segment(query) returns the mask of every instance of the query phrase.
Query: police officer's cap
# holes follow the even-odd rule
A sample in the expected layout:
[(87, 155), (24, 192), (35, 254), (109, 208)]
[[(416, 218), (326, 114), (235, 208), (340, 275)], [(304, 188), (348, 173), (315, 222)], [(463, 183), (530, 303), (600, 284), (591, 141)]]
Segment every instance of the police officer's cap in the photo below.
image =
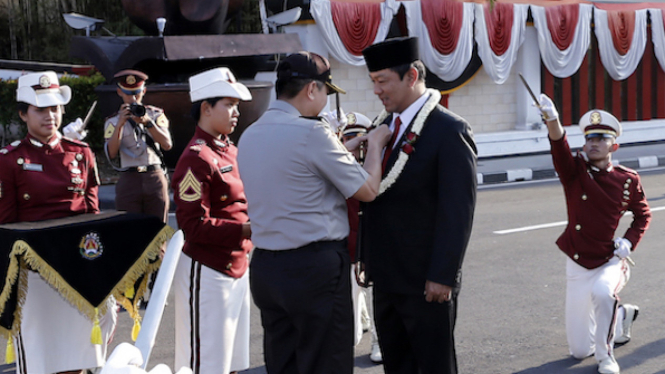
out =
[(415, 37), (403, 37), (399, 38), (392, 38), (365, 48), (362, 52), (369, 71), (374, 72), (411, 63), (419, 59), (418, 39)]
[(303, 51), (291, 54), (280, 62), (277, 68), (277, 75), (278, 81), (288, 81), (292, 79), (312, 79), (325, 83), (328, 89), (328, 95), (335, 92), (345, 94), (345, 90), (332, 83), (331, 67), (329, 61), (325, 58), (315, 53)]
[(611, 137), (615, 138), (621, 135), (622, 127), (619, 121), (611, 114), (603, 110), (595, 109), (584, 114), (579, 121), (579, 126), (585, 138), (594, 137)]
[(363, 134), (367, 133), (368, 130), (372, 123), (370, 119), (364, 115), (360, 113), (356, 112), (351, 112), (346, 115), (347, 119), (347, 123), (342, 132), (342, 136), (349, 136)]
[(18, 78), (17, 101), (29, 104), (38, 107), (47, 107), (67, 104), (71, 98), (71, 89), (67, 86), (60, 86), (58, 78), (55, 72), (49, 71), (26, 74)]
[(114, 76), (114, 79), (118, 87), (126, 94), (131, 95), (135, 95), (139, 93), (143, 90), (144, 84), (148, 77), (146, 74), (140, 71), (131, 69), (128, 69), (117, 72)]

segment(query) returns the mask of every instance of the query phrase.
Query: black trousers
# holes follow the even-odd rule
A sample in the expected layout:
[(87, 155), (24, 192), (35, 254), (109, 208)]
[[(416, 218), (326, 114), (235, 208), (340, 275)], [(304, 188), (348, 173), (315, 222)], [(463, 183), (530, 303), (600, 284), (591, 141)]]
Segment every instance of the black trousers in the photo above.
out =
[(253, 254), (250, 266), (250, 285), (254, 301), (261, 313), (262, 325), (264, 329), (264, 353), (267, 372), (271, 374), (351, 374), (353, 370), (353, 319), (350, 280), (350, 260), (345, 241), (312, 243), (302, 248), (284, 251), (270, 251), (257, 248)]
[(440, 304), (436, 302), (428, 303), (423, 295), (407, 295), (381, 292), (374, 287), (375, 320), (378, 336), (383, 358), (384, 370), (386, 374), (457, 374), (457, 365), (454, 341), (454, 331), (457, 309), (457, 293), (453, 292), (452, 300)]

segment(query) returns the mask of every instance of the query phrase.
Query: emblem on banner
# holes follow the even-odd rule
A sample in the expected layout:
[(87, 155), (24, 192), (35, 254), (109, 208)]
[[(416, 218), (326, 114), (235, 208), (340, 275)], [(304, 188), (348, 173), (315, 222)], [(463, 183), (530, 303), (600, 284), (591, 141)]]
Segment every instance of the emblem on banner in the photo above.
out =
[(90, 232), (83, 237), (79, 245), (81, 255), (86, 259), (93, 260), (101, 256), (103, 252), (103, 246), (99, 238), (98, 234), (94, 232)]

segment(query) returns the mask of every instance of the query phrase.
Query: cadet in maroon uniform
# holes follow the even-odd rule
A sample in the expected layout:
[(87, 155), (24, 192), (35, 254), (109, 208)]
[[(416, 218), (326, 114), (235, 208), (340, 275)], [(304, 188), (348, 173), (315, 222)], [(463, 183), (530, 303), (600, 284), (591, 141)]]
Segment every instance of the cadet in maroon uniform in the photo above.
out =
[[(607, 111), (593, 109), (581, 117), (579, 125), (585, 138), (584, 155), (572, 156), (565, 132), (558, 119), (558, 114), (551, 100), (541, 93), (539, 106), (548, 128), (554, 165), (565, 192), (568, 215), (568, 225), (556, 243), (567, 256), (566, 332), (570, 351), (575, 358), (582, 359), (594, 354), (599, 366), (598, 371), (605, 374), (618, 374), (620, 370), (613, 353), (614, 343), (627, 343), (631, 337), (631, 326), (639, 311), (638, 306), (627, 304), (620, 305), (619, 293), (630, 277), (629, 256), (644, 235), (651, 218), (651, 213), (637, 172), (611, 162), (611, 154), (619, 148), (616, 139), (621, 133), (621, 123)], [(633, 222), (622, 237), (614, 237), (620, 218), (628, 211), (633, 212)]]
[[(27, 137), (0, 150), (0, 224), (62, 218), (87, 213), (98, 213), (98, 188), (99, 182), (94, 155), (86, 143), (62, 137), (58, 131), (62, 119), (63, 107), (71, 98), (70, 87), (60, 86), (56, 73), (49, 71), (24, 75), (18, 79), (17, 99), (19, 116), (27, 126)], [(115, 326), (114, 300), (109, 299), (109, 311), (99, 320), (105, 336), (103, 345), (93, 345), (90, 340), (90, 330), (93, 323), (64, 299), (36, 272), (29, 272), (27, 294), (22, 310), (20, 333), (14, 341), (18, 372), (35, 374), (64, 372), (77, 374), (83, 369), (103, 366), (108, 340)]]
[(174, 281), (176, 296), (176, 347), (175, 368), (186, 366), (192, 368), (194, 373), (227, 373), (249, 368), (249, 309), (248, 254), (252, 246), (247, 211), (247, 203), (236, 160), (237, 149), (227, 138), (237, 124), (239, 114), (238, 107), (240, 100), (251, 100), (251, 95), (245, 86), (237, 82), (228, 68), (217, 68), (190, 77), (190, 96), (193, 103), (192, 114), (198, 124), (194, 136), (181, 156), (174, 172), (172, 185), (176, 206), (176, 218), (185, 235), (185, 243)]

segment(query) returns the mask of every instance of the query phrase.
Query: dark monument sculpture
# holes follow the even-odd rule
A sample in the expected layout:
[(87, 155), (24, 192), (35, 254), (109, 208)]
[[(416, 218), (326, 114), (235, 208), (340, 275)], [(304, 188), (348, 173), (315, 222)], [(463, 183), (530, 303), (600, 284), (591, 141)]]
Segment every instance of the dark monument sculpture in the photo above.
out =
[(297, 34), (223, 34), (230, 19), (240, 8), (243, 0), (122, 0), (123, 6), (130, 19), (148, 34), (157, 35), (156, 18), (167, 18), (163, 36), (127, 37), (93, 37), (73, 36), (70, 55), (84, 59), (95, 65), (108, 82), (96, 89), (99, 99), (99, 109), (104, 117), (113, 114), (121, 104), (112, 81), (113, 74), (122, 69), (132, 68), (144, 71), (150, 78), (144, 102), (164, 108), (171, 122), (171, 130), (174, 141), (173, 150), (164, 153), (167, 165), (173, 167), (193, 133), (196, 125), (189, 115), (190, 106), (188, 78), (192, 75), (210, 68), (220, 66), (229, 67), (240, 81), (249, 88), (254, 100), (248, 102), (241, 102), (239, 123), (232, 137), (235, 142), (244, 129), (257, 119), (268, 107), (273, 83), (253, 80), (258, 71), (274, 71), (275, 63), (270, 57), (282, 54), (295, 52), (303, 49)]

